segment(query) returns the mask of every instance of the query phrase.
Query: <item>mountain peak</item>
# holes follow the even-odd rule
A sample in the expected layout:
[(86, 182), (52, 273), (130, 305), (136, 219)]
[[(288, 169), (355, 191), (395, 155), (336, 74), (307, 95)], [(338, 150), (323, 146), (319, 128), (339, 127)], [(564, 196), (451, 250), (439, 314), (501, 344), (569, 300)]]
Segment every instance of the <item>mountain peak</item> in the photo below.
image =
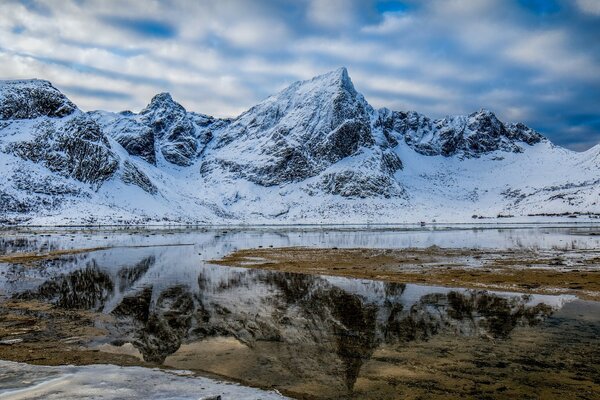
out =
[(185, 108), (180, 104), (178, 102), (174, 101), (170, 93), (166, 92), (162, 92), (154, 96), (146, 107), (146, 108), (141, 111), (140, 114), (147, 114), (159, 110), (170, 110), (182, 112), (186, 112)]
[(316, 77), (317, 80), (320, 77), (330, 77), (337, 80), (337, 81), (350, 80), (349, 75), (346, 67), (343, 66), (336, 69)]
[(355, 92), (354, 86), (350, 78), (346, 67), (341, 67), (334, 70), (326, 73), (315, 77), (308, 81), (302, 82), (307, 83), (316, 84), (323, 87), (340, 87), (350, 92)]
[(471, 117), (481, 117), (492, 118), (497, 119), (496, 115), (490, 110), (486, 108), (480, 108), (478, 111), (474, 112), (469, 115)]

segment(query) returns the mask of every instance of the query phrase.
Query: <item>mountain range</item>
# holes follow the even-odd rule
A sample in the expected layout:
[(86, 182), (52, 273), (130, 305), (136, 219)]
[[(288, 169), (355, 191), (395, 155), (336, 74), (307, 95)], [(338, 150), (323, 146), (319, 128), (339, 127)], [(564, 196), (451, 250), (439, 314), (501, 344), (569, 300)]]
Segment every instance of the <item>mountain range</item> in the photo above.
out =
[(131, 223), (156, 224), (402, 223), (423, 221), (458, 222), (509, 217), (513, 221), (574, 217), (595, 218), (600, 216), (600, 144), (582, 153), (556, 146), (541, 134), (521, 123), (503, 123), (490, 111), (482, 109), (467, 115), (433, 119), (417, 112), (374, 109), (356, 89), (344, 67), (306, 81), (297, 82), (233, 119), (222, 119), (188, 111), (167, 93), (157, 94), (141, 112), (82, 111), (47, 80), (0, 80), (0, 222), (44, 225), (117, 224)]

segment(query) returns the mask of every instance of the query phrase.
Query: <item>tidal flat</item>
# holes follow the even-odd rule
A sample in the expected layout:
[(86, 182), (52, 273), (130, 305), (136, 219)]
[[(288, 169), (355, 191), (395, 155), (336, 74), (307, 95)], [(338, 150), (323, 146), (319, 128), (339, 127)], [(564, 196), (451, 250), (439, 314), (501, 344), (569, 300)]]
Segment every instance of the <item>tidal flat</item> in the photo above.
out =
[[(52, 366), (102, 364), (102, 371), (120, 366), (186, 370), (195, 375), (267, 390), (266, 395), (306, 399), (483, 398), (543, 398), (594, 399), (600, 397), (600, 226), (546, 226), (501, 227), (260, 227), (172, 229), (11, 229), (0, 233), (0, 361), (25, 363), (3, 365), (2, 371), (25, 370), (32, 374), (36, 365)], [(38, 382), (23, 380), (22, 375), (1, 372), (0, 397), (20, 398)], [(180, 398), (197, 398), (201, 394), (181, 390)], [(83, 369), (72, 374), (92, 379)]]

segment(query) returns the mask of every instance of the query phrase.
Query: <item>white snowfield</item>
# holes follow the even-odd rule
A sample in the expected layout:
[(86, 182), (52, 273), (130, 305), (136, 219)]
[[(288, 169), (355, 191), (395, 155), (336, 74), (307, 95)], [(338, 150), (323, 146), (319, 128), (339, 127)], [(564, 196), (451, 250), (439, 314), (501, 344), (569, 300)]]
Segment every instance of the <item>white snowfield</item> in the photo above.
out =
[(587, 221), (600, 215), (600, 144), (585, 152), (575, 152), (556, 146), (523, 124), (503, 124), (490, 112), (483, 109), (470, 115), (432, 120), (420, 114), (373, 109), (354, 88), (345, 68), (295, 84), (232, 120), (222, 120), (186, 111), (167, 94), (159, 94), (141, 113), (82, 112), (47, 81), (6, 81), (0, 84), (0, 216), (0, 223), (17, 223), (34, 225), (133, 224), (277, 224), (412, 223), (420, 221), (447, 223), (466, 222), (485, 217), (481, 222), (533, 222), (576, 217)]
[(223, 400), (283, 400), (287, 398), (274, 391), (267, 391), (201, 377), (193, 376), (190, 372), (184, 371), (152, 369), (139, 367), (120, 367), (112, 365), (68, 366), (49, 367), (45, 366), (37, 366), (0, 360), (0, 377), (4, 378), (0, 384), (0, 399), (12, 400), (29, 399), (61, 400), (78, 399), (94, 399), (115, 400), (119, 399), (180, 400), (213, 400), (219, 398)]

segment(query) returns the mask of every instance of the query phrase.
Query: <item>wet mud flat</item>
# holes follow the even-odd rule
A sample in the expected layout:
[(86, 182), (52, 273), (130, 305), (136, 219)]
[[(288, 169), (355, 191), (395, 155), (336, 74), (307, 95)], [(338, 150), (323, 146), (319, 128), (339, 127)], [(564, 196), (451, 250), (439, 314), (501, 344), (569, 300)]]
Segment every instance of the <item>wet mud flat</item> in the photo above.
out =
[(528, 293), (570, 293), (586, 299), (600, 300), (600, 250), (568, 250), (548, 249), (544, 250), (494, 249), (450, 249), (434, 246), (426, 248), (392, 249), (377, 249), (349, 248), (341, 249), (297, 247), (289, 248), (264, 248), (239, 250), (213, 262), (220, 265), (266, 269), (278, 271), (382, 280), (392, 282), (433, 284), (437, 285), (482, 288), (493, 290), (515, 290)]
[(126, 366), (140, 365), (149, 366), (155, 366), (150, 363), (146, 363), (131, 355), (102, 352), (88, 347), (94, 338), (106, 335), (106, 331), (98, 327), (98, 321), (110, 319), (110, 316), (86, 310), (58, 307), (49, 303), (32, 300), (5, 300), (0, 303), (0, 360), (5, 360), (21, 362), (37, 365), (66, 365), (111, 364)]
[[(94, 364), (136, 365), (193, 371), (197, 375), (221, 378), (264, 389), (275, 389), (295, 399), (449, 399), (458, 398), (492, 399), (533, 398), (595, 399), (600, 397), (600, 303), (595, 300), (595, 241), (569, 252), (546, 243), (541, 249), (448, 247), (356, 248), (374, 237), (381, 241), (381, 233), (348, 232), (330, 239), (338, 233), (283, 233), (227, 232), (221, 231), (198, 234), (112, 237), (104, 232), (95, 236), (23, 237), (4, 241), (14, 247), (1, 253), (14, 258), (0, 262), (0, 359), (43, 365)], [(493, 286), (478, 286), (467, 281), (417, 280), (422, 271), (503, 271), (515, 268), (563, 273), (565, 284), (543, 280), (540, 287), (525, 287), (504, 278)], [(412, 275), (394, 274), (395, 269), (409, 271)], [(587, 274), (579, 282), (572, 274)], [(375, 271), (357, 273), (354, 267)], [(19, 259), (19, 253), (36, 257)]]

